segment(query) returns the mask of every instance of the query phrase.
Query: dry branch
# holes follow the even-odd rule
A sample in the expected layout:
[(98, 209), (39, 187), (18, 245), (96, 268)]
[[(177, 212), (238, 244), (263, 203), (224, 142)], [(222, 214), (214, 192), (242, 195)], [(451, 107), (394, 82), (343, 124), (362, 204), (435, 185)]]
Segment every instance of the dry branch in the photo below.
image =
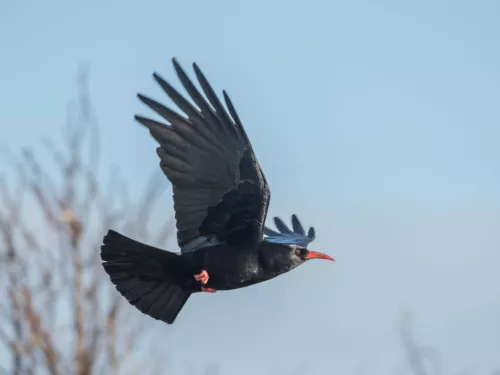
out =
[[(99, 249), (104, 233), (112, 227), (142, 240), (164, 245), (172, 222), (170, 217), (149, 240), (146, 224), (154, 209), (161, 181), (152, 178), (144, 194), (137, 202), (132, 202), (115, 169), (111, 176), (111, 184), (104, 183), (98, 178), (100, 161), (98, 122), (93, 110), (87, 87), (87, 70), (81, 70), (78, 79), (79, 96), (69, 115), (61, 148), (53, 139), (43, 139), (43, 154), (26, 147), (17, 158), (4, 151), (2, 163), (9, 166), (12, 171), (10, 180), (0, 175), (0, 246), (2, 291), (7, 297), (6, 303), (2, 304), (0, 326), (1, 358), (11, 358), (10, 363), (0, 368), (3, 372), (14, 375), (35, 374), (65, 375), (122, 374), (141, 333), (140, 322), (135, 327), (127, 313), (133, 309), (122, 309), (126, 301), (120, 297), (105, 276), (100, 263)], [(139, 214), (132, 214), (133, 206)]]

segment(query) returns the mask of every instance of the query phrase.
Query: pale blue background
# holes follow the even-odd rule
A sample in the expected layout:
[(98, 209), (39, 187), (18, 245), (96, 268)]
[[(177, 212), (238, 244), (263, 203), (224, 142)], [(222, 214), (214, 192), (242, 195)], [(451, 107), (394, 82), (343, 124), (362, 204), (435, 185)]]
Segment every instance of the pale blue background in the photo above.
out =
[[(158, 347), (166, 356), (167, 372), (201, 371), (208, 362), (220, 364), (223, 374), (287, 373), (297, 368), (308, 374), (347, 374), (366, 367), (366, 374), (386, 374), (401, 365), (403, 355), (395, 328), (399, 307), (410, 307), (416, 315), (419, 339), (440, 349), (447, 374), (466, 368), (477, 375), (500, 367), (500, 3), (496, 1), (284, 1), (97, 1), (0, 1), (0, 140), (14, 148), (37, 143), (42, 136), (58, 133), (65, 120), (67, 99), (75, 93), (75, 75), (82, 60), (90, 64), (90, 89), (101, 123), (106, 162), (119, 162), (134, 191), (139, 191), (158, 164), (153, 140), (133, 120), (134, 113), (150, 114), (134, 95), (140, 91), (158, 99), (165, 98), (150, 76), (154, 70), (178, 85), (169, 60), (175, 55), (188, 70), (192, 61), (198, 62), (218, 92), (227, 88), (251, 138), (272, 189), (271, 215), (299, 214), (304, 224), (316, 226), (318, 238), (310, 247), (333, 255), (338, 263), (312, 262), (274, 281), (235, 292), (197, 296), (191, 299), (173, 327), (151, 321), (149, 325), (162, 334)], [(170, 192), (162, 196), (170, 208)]]

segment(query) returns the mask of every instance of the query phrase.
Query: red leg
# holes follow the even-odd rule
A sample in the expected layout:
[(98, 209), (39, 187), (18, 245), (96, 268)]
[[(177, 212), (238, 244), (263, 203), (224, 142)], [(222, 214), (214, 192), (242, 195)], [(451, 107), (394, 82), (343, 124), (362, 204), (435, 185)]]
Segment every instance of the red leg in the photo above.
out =
[(194, 277), (196, 281), (200, 281), (203, 284), (207, 284), (209, 279), (209, 275), (207, 271), (206, 270), (202, 270), (199, 274), (195, 274)]
[(213, 293), (217, 292), (216, 291), (215, 289), (211, 288), (209, 288), (201, 287), (202, 292)]

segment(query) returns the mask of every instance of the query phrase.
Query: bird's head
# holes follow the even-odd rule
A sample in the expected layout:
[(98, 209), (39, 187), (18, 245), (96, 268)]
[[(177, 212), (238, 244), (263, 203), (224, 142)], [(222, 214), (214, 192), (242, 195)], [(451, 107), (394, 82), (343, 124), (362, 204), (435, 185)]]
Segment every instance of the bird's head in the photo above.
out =
[(315, 231), (313, 227), (309, 227), (307, 235), (297, 216), (294, 214), (292, 217), (292, 230), (280, 218), (276, 217), (274, 219), (278, 232), (267, 227), (264, 228), (264, 233), (267, 237), (263, 240), (265, 245), (271, 248), (269, 252), (265, 250), (264, 254), (265, 262), (269, 268), (274, 269), (275, 272), (286, 272), (302, 264), (308, 260), (315, 259), (321, 259), (335, 261), (332, 257), (319, 252), (307, 249), (308, 244), (315, 239)]
[(275, 270), (279, 270), (283, 272), (289, 271), (309, 260), (314, 259), (320, 259), (334, 261), (332, 257), (323, 253), (307, 249), (308, 248), (295, 244), (271, 244), (272, 247), (271, 251), (265, 251), (265, 262), (267, 266)]

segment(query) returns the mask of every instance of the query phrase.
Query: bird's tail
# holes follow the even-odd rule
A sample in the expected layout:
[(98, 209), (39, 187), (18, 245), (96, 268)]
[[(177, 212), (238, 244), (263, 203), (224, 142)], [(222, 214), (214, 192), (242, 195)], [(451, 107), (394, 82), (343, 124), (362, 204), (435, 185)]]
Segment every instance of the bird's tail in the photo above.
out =
[(119, 292), (134, 306), (142, 312), (156, 319), (172, 324), (191, 294), (180, 287), (168, 273), (163, 266), (175, 257), (179, 256), (178, 254), (159, 249), (133, 240), (110, 229), (102, 242), (101, 255), (104, 269)]

